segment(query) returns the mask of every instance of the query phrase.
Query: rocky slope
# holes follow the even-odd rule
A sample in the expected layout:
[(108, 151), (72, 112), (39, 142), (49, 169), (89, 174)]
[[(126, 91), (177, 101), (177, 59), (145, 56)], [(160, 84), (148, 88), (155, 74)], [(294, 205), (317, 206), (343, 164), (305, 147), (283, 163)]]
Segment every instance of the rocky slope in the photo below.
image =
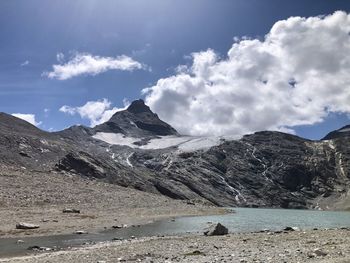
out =
[(227, 137), (201, 137), (181, 136), (169, 125), (159, 119), (141, 99), (132, 103), (128, 109), (117, 113), (107, 122), (92, 128), (81, 126), (75, 126), (60, 132), (47, 133), (21, 120), (6, 114), (0, 114), (0, 166), (9, 169), (46, 172), (53, 171), (64, 174), (77, 174), (84, 177), (103, 181), (148, 192), (165, 195), (175, 199), (188, 199), (194, 201), (208, 201), (216, 205), (225, 206), (277, 207), (290, 208), (337, 208), (342, 209), (350, 207), (348, 195), (349, 184), (350, 144), (349, 140), (350, 130), (347, 126), (328, 135), (322, 141), (312, 141), (279, 132), (259, 132), (239, 138)]

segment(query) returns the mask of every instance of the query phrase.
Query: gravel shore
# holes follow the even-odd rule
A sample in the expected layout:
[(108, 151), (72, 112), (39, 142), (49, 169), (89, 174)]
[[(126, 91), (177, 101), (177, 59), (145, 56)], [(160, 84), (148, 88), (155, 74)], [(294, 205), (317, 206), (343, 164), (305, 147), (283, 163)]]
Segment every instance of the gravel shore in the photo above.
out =
[(216, 236), (210, 237), (195, 235), (168, 237), (155, 237), (102, 243), (91, 246), (72, 249), (67, 251), (54, 252), (19, 258), (3, 259), (0, 262), (39, 263), (49, 262), (53, 263), (70, 262), (99, 263), (108, 262), (197, 262), (269, 262), (273, 263), (288, 262), (303, 262), (340, 263), (350, 262), (350, 239), (349, 230), (333, 229), (335, 230), (315, 230), (274, 233), (275, 232), (230, 234), (226, 236)]
[[(174, 200), (161, 195), (153, 194), (81, 177), (55, 173), (25, 173), (13, 171), (6, 172), (2, 171), (0, 175), (0, 238), (11, 237), (36, 236), (62, 234), (69, 234), (79, 230), (99, 231), (105, 228), (110, 228), (114, 225), (132, 225), (149, 223), (156, 220), (187, 215), (204, 215), (225, 213), (224, 209), (215, 207), (201, 202), (191, 203), (181, 200)], [(19, 230), (14, 227), (19, 222), (23, 222), (40, 225), (40, 229), (28, 230)], [(62, 213), (67, 208), (80, 210), (80, 213)]]
[[(147, 193), (106, 183), (90, 180), (77, 176), (68, 176), (64, 174), (44, 174), (38, 173), (4, 172), (0, 176), (0, 238), (13, 237), (49, 235), (68, 233), (72, 233), (77, 230), (97, 231), (105, 227), (109, 228), (113, 225), (124, 224), (130, 225), (147, 223), (159, 219), (187, 215), (223, 214), (225, 210), (199, 202), (194, 203), (172, 200), (160, 195)], [(201, 235), (191, 235), (167, 237), (154, 237), (108, 242), (69, 249), (62, 251), (39, 253), (24, 257), (0, 259), (0, 262), (53, 263), (70, 262), (78, 263), (117, 262), (240, 262), (320, 262), (325, 263), (344, 262), (350, 262), (350, 231), (346, 229), (334, 229), (332, 230), (316, 230), (281, 232), (247, 233), (235, 233), (224, 236), (208, 237)], [(40, 225), (40, 229), (28, 230), (19, 230), (15, 229), (16, 222), (26, 222)], [(81, 213), (62, 213), (65, 208), (79, 209)]]

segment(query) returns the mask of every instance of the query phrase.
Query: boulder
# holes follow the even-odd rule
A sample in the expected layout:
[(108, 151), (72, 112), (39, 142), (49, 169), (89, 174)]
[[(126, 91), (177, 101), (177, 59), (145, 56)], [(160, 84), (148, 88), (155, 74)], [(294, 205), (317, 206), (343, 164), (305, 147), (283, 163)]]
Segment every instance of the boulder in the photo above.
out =
[(204, 235), (209, 236), (228, 235), (228, 229), (226, 227), (219, 223), (216, 224), (211, 226), (210, 225), (209, 229), (204, 232)]
[(41, 226), (37, 225), (28, 223), (19, 222), (21, 223), (17, 223), (16, 225), (16, 229), (36, 229), (40, 227)]
[(292, 227), (288, 226), (283, 229), (285, 231), (300, 231), (300, 228), (296, 227)]

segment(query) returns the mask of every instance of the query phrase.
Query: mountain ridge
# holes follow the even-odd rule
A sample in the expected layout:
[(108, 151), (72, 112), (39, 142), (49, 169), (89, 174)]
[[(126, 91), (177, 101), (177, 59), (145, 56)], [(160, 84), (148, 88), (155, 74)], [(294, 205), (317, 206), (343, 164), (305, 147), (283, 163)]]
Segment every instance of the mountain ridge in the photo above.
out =
[[(182, 136), (168, 124), (159, 119), (141, 99), (130, 105), (128, 109), (115, 113), (109, 121), (93, 128), (82, 126), (74, 126), (59, 132), (49, 133), (5, 115), (0, 115), (0, 133), (3, 137), (0, 141), (0, 166), (9, 169), (24, 169), (28, 173), (35, 171), (50, 173), (74, 174), (94, 180), (100, 180), (143, 191), (164, 195), (176, 199), (208, 201), (219, 206), (269, 207), (329, 209), (338, 207), (345, 208), (350, 207), (349, 196), (350, 143), (346, 136), (314, 141), (285, 133), (270, 131), (261, 131), (238, 138), (222, 137), (200, 137)], [(112, 144), (95, 135), (107, 135), (116, 137)], [(144, 124), (155, 125), (156, 129), (151, 129), (147, 126), (137, 125), (137, 120)], [(11, 127), (16, 129), (15, 133), (11, 133)]]

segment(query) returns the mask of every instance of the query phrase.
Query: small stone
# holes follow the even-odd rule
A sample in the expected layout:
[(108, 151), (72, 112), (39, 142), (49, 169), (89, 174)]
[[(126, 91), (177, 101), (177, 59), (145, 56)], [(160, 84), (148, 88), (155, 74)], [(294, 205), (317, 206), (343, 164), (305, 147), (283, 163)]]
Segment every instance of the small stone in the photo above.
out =
[(78, 235), (83, 234), (88, 234), (88, 232), (83, 230), (77, 230), (76, 232), (75, 230), (75, 234), (80, 234)]
[(305, 242), (308, 244), (313, 244), (317, 242), (314, 240), (309, 240)]
[(267, 229), (263, 229), (258, 232), (262, 233), (269, 232), (271, 230)]
[(27, 248), (27, 250), (38, 251), (50, 251), (53, 249), (48, 247), (35, 246), (31, 246)]
[(31, 224), (27, 223), (23, 223), (23, 222), (21, 223), (17, 223), (16, 225), (16, 229), (23, 229), (27, 230), (30, 229), (36, 229), (40, 227), (39, 225)]
[(327, 253), (323, 251), (319, 248), (315, 248), (317, 249), (313, 249), (315, 250), (312, 252), (318, 256), (322, 256), (322, 257), (327, 255)]
[(65, 210), (64, 208), (62, 212), (65, 213), (80, 213), (80, 210), (71, 208), (66, 208)]

